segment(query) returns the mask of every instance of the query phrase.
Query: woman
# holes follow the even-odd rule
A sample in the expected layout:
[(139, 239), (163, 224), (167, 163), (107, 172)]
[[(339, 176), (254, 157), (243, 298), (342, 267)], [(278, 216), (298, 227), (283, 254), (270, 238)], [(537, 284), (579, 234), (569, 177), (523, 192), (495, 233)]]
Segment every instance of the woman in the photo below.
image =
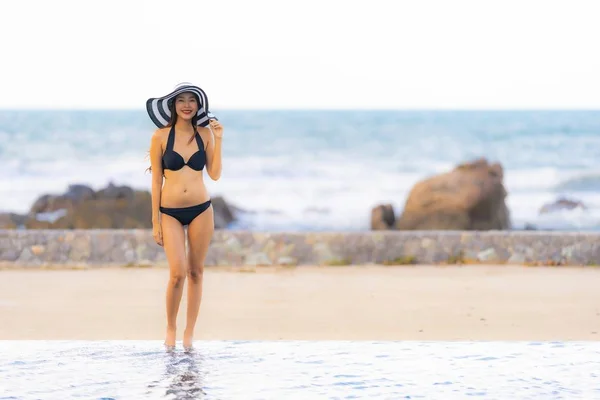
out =
[[(165, 96), (147, 100), (146, 106), (149, 116), (158, 127), (151, 138), (150, 153), (152, 180), (152, 213), (153, 235), (157, 244), (164, 247), (170, 272), (166, 296), (167, 325), (165, 343), (168, 348), (174, 348), (176, 341), (176, 321), (185, 281), (188, 276), (188, 302), (186, 326), (183, 335), (183, 347), (191, 348), (195, 326), (201, 301), (204, 263), (214, 229), (214, 217), (209, 194), (204, 184), (203, 171), (213, 180), (219, 180), (221, 173), (221, 144), (223, 129), (218, 120), (208, 112), (208, 100), (203, 90), (188, 83), (177, 85), (174, 91)], [(185, 227), (187, 231), (188, 252), (186, 257), (185, 238)]]

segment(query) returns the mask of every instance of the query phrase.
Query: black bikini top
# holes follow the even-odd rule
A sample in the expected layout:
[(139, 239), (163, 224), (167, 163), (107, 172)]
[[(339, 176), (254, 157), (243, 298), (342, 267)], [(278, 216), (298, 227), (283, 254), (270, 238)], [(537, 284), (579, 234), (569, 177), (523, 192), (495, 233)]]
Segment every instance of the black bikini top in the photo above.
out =
[(174, 146), (175, 134), (174, 127), (171, 127), (165, 152), (162, 157), (162, 165), (163, 169), (174, 170), (174, 171), (182, 169), (186, 165), (194, 170), (198, 171), (202, 171), (206, 163), (206, 155), (202, 139), (195, 128), (195, 137), (199, 150), (192, 155), (186, 163), (181, 155), (173, 150)]

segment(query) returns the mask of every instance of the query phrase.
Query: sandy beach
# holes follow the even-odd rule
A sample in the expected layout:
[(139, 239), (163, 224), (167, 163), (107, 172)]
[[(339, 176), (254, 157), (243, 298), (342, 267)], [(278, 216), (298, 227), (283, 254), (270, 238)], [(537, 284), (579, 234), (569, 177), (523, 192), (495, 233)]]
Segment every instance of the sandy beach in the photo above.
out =
[[(291, 340), (600, 340), (600, 268), (525, 267), (501, 266), (303, 267), (293, 268), (257, 268), (244, 273), (234, 269), (207, 268), (204, 279), (204, 294), (195, 339)], [(164, 268), (102, 268), (85, 270), (0, 270), (0, 340), (13, 339), (163, 339), (165, 320), (164, 301), (168, 270)], [(185, 293), (179, 315), (179, 344), (184, 325), (186, 300)]]

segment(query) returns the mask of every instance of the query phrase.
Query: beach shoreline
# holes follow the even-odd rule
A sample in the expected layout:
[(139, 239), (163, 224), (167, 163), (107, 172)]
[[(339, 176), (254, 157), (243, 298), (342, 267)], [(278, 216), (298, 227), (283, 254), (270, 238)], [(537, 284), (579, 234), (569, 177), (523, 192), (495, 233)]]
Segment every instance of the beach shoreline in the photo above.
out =
[[(204, 292), (195, 340), (516, 340), (533, 341), (600, 340), (600, 268), (580, 267), (558, 268), (493, 265), (443, 266), (426, 265), (410, 266), (366, 266), (242, 267), (207, 267), (204, 276)], [(162, 340), (165, 327), (164, 299), (169, 270), (162, 267), (136, 268), (97, 268), (81, 270), (25, 268), (0, 271), (0, 340)], [(179, 346), (185, 320), (186, 296), (185, 291), (178, 318)]]

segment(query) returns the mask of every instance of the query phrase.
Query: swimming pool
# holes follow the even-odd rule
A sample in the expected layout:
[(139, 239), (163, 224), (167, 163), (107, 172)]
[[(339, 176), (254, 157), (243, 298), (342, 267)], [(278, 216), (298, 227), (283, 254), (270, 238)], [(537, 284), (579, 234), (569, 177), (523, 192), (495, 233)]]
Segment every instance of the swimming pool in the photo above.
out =
[(600, 399), (600, 342), (458, 342), (278, 341), (197, 341), (193, 351), (165, 351), (160, 341), (0, 341), (0, 399), (235, 399), (356, 399), (365, 398), (388, 399), (450, 399), (476, 396), (498, 399)]

